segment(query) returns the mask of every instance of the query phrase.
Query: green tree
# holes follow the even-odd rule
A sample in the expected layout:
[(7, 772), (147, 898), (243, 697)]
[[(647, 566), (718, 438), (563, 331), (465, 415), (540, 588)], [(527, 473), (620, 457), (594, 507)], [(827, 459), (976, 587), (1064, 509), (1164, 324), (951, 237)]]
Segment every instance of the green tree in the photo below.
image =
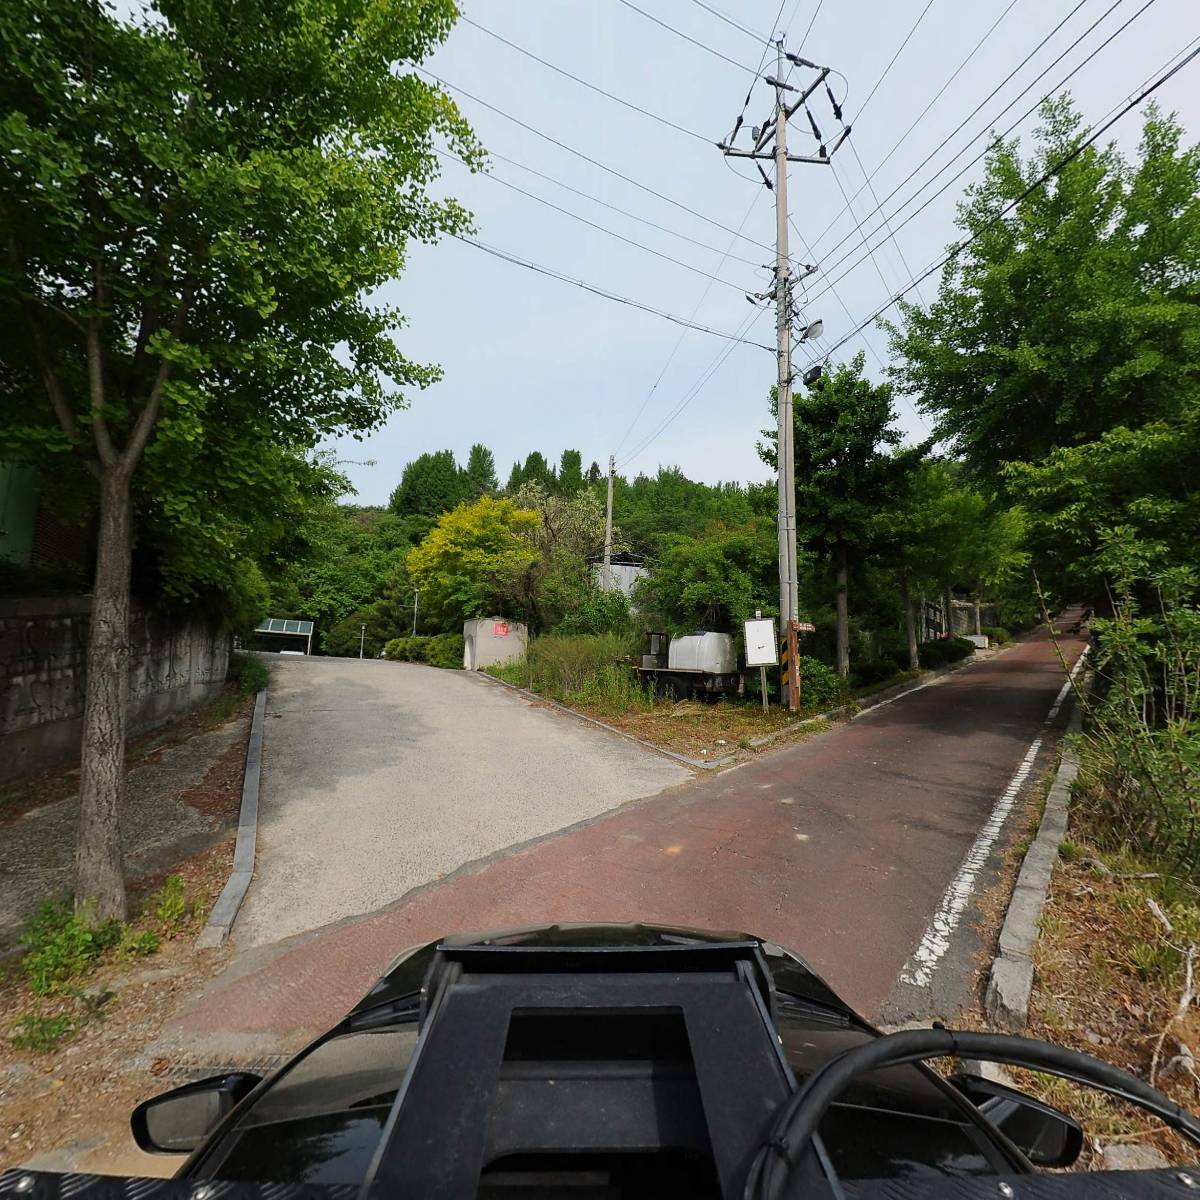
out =
[(533, 451), (527, 457), (524, 464), (514, 464), (506, 489), (510, 493), (515, 493), (523, 483), (536, 483), (549, 491), (557, 484), (554, 471), (548, 464), (544, 456), (538, 451)]
[(1200, 359), (1200, 149), (1182, 149), (1179, 121), (1148, 110), (1137, 165), (1131, 168), (1113, 147), (1086, 149), (1000, 221), (995, 215), (1080, 144), (1087, 133), (1067, 98), (1045, 105), (1035, 151), (1023, 160), (1015, 143), (997, 143), (988, 154), (983, 180), (969, 190), (959, 209), (958, 227), (975, 240), (949, 260), (936, 301), (926, 310), (905, 304), (903, 325), (891, 329), (896, 383), (938, 418), (936, 432), (973, 468), (1003, 485), (1003, 463), (1040, 461), (1056, 449), (1091, 443), (1119, 425), (1133, 430), (1150, 421), (1172, 421), (1196, 393)]
[(446, 621), (490, 615), (509, 605), (520, 581), (539, 555), (523, 535), (540, 522), (536, 513), (518, 508), (511, 499), (485, 496), (472, 503), (464, 504), (442, 515), (427, 538), (409, 552), (405, 565), (414, 586), (420, 589), (422, 608)]
[(558, 487), (561, 492), (567, 495), (572, 495), (584, 488), (584, 479), (582, 469), (582, 457), (580, 451), (573, 449), (564, 449), (561, 455), (558, 473)]
[[(98, 496), (98, 549), (88, 650), (75, 897), (103, 918), (125, 915), (119, 817), (124, 763), (131, 555), (140, 476), (152, 473), (166, 519), (211, 510), (245, 485), (267, 496), (272, 445), (303, 451), (331, 433), (371, 429), (401, 402), (403, 386), (426, 386), (438, 371), (405, 360), (393, 338), (401, 317), (367, 297), (403, 269), (408, 242), (466, 228), (467, 216), (454, 201), (431, 201), (424, 190), (438, 171), (432, 138), (439, 133), (472, 162), (479, 152), (450, 99), (398, 64), (422, 60), (448, 33), (456, 12), (451, 0), (319, 0), (208, 5), (159, 0), (152, 19), (126, 24), (100, 4), (65, 0), (14, 0), (0, 8), (0, 126), (0, 324), (6, 370), (40, 383), (39, 405), (25, 392), (0, 394), (0, 429), (24, 458), (74, 454), (94, 477)], [(206, 452), (225, 470), (198, 481), (190, 466)]]
[(775, 609), (777, 594), (777, 550), (773, 530), (765, 521), (737, 528), (714, 524), (699, 537), (678, 537), (672, 540), (649, 576), (640, 581), (636, 595), (639, 605), (664, 618), (674, 632), (683, 633), (699, 628), (739, 633), (742, 622), (759, 609)]
[[(880, 536), (879, 516), (903, 491), (906, 478), (928, 449), (926, 445), (900, 450), (901, 435), (894, 425), (891, 385), (873, 384), (863, 376), (864, 356), (860, 351), (849, 364), (840, 364), (808, 389), (793, 396), (797, 526), (800, 539), (810, 550), (831, 557), (835, 574), (836, 668), (843, 679), (849, 676), (848, 583), (852, 559), (867, 555)], [(771, 466), (776, 468), (776, 431), (764, 431), (769, 442), (759, 445), (760, 456)], [(772, 391), (772, 411), (777, 399)]]
[(484, 444), (476, 443), (471, 446), (465, 470), (465, 499), (473, 500), (484, 494), (493, 494), (499, 489), (492, 452)]
[(435, 517), (451, 509), (468, 497), (470, 486), (468, 479), (459, 468), (452, 450), (444, 450), (432, 453), (424, 453), (405, 466), (400, 482), (391, 494), (388, 507), (396, 515), (402, 517), (418, 516)]

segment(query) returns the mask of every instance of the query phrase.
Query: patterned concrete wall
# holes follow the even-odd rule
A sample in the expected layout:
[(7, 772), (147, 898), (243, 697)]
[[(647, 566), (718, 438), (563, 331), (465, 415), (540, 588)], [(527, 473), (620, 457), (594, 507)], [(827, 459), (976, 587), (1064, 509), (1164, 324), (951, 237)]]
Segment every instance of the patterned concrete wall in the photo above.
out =
[[(0, 601), (0, 780), (12, 779), (75, 757), (78, 753), (83, 709), (86, 649), (91, 600), (85, 596)], [(129, 669), (129, 717), (131, 732), (140, 732), (194, 709), (218, 692), (228, 668), (230, 644), (228, 636), (210, 631), (204, 625), (135, 611), (131, 619), (131, 651)]]

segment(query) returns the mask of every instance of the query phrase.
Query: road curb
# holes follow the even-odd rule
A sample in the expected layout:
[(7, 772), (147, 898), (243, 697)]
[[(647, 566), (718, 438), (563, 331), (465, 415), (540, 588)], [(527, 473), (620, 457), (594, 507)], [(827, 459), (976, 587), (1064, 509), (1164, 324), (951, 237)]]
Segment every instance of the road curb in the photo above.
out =
[[(984, 1006), (989, 1020), (1013, 1030), (1025, 1029), (1034, 976), (1033, 953), (1039, 933), (1040, 921), (1061, 842), (1066, 833), (1071, 790), (1079, 768), (1079, 759), (1069, 741), (1064, 746), (1053, 784), (1048, 794), (1037, 834), (1025, 856), (1009, 904), (999, 938), (999, 952), (992, 962), (985, 993)], [(1079, 733), (1082, 709), (1076, 703), (1066, 729), (1067, 735)]]
[(220, 947), (226, 939), (243, 902), (253, 876), (256, 853), (256, 840), (264, 716), (267, 692), (264, 687), (256, 696), (245, 766), (238, 828), (231, 874), (196, 941), (197, 949)]
[[(750, 740), (756, 749), (792, 735), (808, 727), (845, 718), (853, 720), (906, 695), (932, 685), (944, 676), (991, 660), (977, 660), (972, 656), (961, 662), (928, 671), (918, 677), (863, 698), (865, 702), (853, 702), (816, 714), (794, 724)], [(696, 769), (707, 770), (735, 764), (742, 760), (733, 754), (710, 760), (694, 758), (662, 747), (537, 693), (483, 671), (475, 671), (468, 674), (488, 681), (518, 694), (529, 700), (548, 706), (573, 718), (612, 733), (645, 748)]]

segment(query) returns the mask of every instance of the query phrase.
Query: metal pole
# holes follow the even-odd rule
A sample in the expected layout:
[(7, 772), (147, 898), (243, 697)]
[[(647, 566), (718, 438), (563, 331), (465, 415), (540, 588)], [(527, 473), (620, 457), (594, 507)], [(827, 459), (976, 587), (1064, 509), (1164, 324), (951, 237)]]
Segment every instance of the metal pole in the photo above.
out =
[(365, 623), (360, 626), (360, 661), (364, 656), (365, 630)]
[(602, 578), (604, 590), (612, 590), (611, 560), (612, 542), (613, 507), (613, 493), (615, 469), (615, 457), (610, 454), (607, 488), (607, 498)]
[(412, 636), (416, 637), (419, 594), (419, 589), (414, 589), (414, 612), (413, 619)]
[[(795, 623), (798, 619), (798, 594), (795, 515), (795, 479), (791, 382), (791, 329), (790, 268), (788, 240), (787, 159), (787, 119), (782, 88), (776, 86), (775, 181), (777, 244), (775, 282), (776, 287), (778, 448), (780, 616), (788, 646), (788, 677), (787, 702), (790, 711), (796, 711), (799, 705), (796, 659), (797, 649)], [(784, 79), (783, 38), (777, 40), (777, 80)]]

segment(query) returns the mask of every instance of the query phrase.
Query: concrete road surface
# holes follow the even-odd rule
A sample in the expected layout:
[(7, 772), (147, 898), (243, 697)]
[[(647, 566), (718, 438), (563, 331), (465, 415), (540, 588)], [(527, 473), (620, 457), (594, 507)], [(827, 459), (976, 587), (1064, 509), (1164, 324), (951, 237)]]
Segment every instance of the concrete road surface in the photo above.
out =
[[(992, 845), (978, 845), (1008, 796), (1018, 803), (1050, 760), (1063, 712), (1055, 707), (1065, 676), (1045, 633), (1021, 644), (794, 747), (764, 755), (748, 765), (692, 782), (469, 867), (371, 915), (248, 955), (168, 1029), (161, 1052), (224, 1062), (232, 1055), (290, 1050), (346, 1012), (398, 950), (447, 933), (562, 921), (644, 921), (749, 931), (799, 950), (848, 1000), (869, 1015), (894, 1015), (897, 983), (938, 918), (937, 961), (902, 1000), (909, 1013), (952, 1015), (943, 976), (969, 974), (973, 952), (970, 906), (947, 906), (947, 898), (985, 888), (1012, 827), (1004, 821)], [(1082, 642), (1067, 637), (1063, 647), (1073, 660)], [(630, 752), (623, 743), (614, 752), (625, 761)]]
[(257, 874), (232, 932), (237, 947), (269, 943), (352, 915), (373, 911), (467, 863), (539, 837), (683, 781), (691, 773), (669, 759), (525, 701), (475, 676), (420, 665), (351, 659), (283, 658), (273, 661), (264, 730), (263, 792), (260, 799)]

